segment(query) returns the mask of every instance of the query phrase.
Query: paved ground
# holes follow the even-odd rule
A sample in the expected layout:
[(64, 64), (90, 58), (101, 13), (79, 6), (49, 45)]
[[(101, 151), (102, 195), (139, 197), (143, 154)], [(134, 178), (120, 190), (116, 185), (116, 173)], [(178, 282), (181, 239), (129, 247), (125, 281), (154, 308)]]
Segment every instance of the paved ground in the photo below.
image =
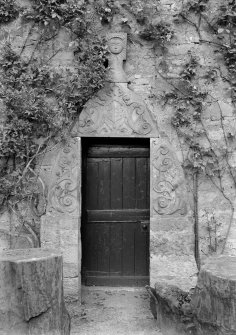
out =
[(145, 289), (133, 288), (120, 288), (84, 287), (82, 291), (82, 311), (79, 312), (78, 307), (75, 303), (70, 303), (67, 307), (72, 317), (72, 326), (71, 335), (161, 335), (157, 328), (155, 320), (154, 320), (149, 308), (149, 298)]

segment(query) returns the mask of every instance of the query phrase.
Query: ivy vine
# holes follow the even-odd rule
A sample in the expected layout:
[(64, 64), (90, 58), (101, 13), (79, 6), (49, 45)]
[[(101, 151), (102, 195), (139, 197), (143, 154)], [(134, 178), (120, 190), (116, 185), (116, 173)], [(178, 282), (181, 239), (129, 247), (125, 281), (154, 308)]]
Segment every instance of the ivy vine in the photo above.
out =
[[(234, 170), (229, 161), (231, 145), (235, 139), (235, 134), (229, 133), (225, 129), (223, 113), (219, 104), (210, 94), (205, 86), (204, 91), (198, 81), (197, 74), (201, 66), (194, 55), (190, 53), (190, 60), (184, 65), (177, 82), (165, 78), (172, 87), (172, 91), (165, 94), (163, 98), (164, 102), (172, 105), (175, 111), (171, 122), (181, 142), (185, 147), (185, 152), (183, 166), (187, 174), (191, 175), (193, 179), (194, 214), (195, 224), (195, 255), (198, 267), (200, 269), (199, 229), (198, 187), (199, 181), (199, 177), (202, 175), (208, 178), (221, 193), (230, 205), (232, 212), (227, 233), (223, 242), (221, 239), (221, 252), (223, 252), (231, 229), (233, 214), (235, 210), (233, 202), (226, 191), (223, 185), (223, 178), (227, 175), (231, 180), (236, 190), (236, 175)], [(182, 9), (178, 15), (177, 24), (180, 18), (195, 28), (199, 38), (199, 43), (207, 43), (215, 46), (217, 52), (222, 54), (228, 71), (228, 76), (223, 78), (230, 84), (231, 100), (235, 104), (236, 67), (235, 56), (236, 52), (235, 41), (236, 6), (235, 1), (229, 1), (218, 8), (217, 16), (213, 17), (210, 23), (205, 13), (208, 7), (208, 0), (191, 0), (184, 3)], [(208, 130), (203, 120), (205, 111), (208, 105), (214, 102), (218, 104), (220, 112), (220, 127), (223, 134), (223, 142), (221, 148), (216, 148), (212, 141)], [(215, 233), (219, 225), (215, 219), (211, 221), (210, 229), (208, 226), (209, 242), (209, 251), (219, 251), (218, 241), (212, 242), (210, 234)], [(206, 23), (209, 29), (212, 33), (212, 40), (202, 40), (202, 22)], [(213, 69), (209, 69), (205, 75), (205, 79), (210, 83), (214, 82), (219, 74)]]
[(0, 0), (0, 24), (4, 24), (9, 23), (17, 18), (20, 12), (20, 8), (16, 3), (14, 0)]
[(147, 40), (148, 41), (154, 42), (160, 47), (165, 47), (166, 43), (170, 42), (174, 35), (174, 31), (171, 28), (169, 24), (161, 21), (160, 22), (156, 24), (150, 23), (147, 24), (141, 32), (140, 30), (139, 36), (143, 39)]
[[(57, 1), (33, 0), (31, 9), (22, 10), (22, 19), (34, 23), (30, 27), (38, 26), (40, 33), (31, 54), (26, 57), (22, 55), (30, 36), (34, 32), (30, 31), (19, 52), (14, 51), (11, 45), (6, 41), (0, 60), (0, 72), (1, 76), (0, 97), (3, 130), (0, 135), (0, 209), (7, 207), (15, 208), (22, 200), (32, 202), (32, 197), (36, 197), (37, 189), (32, 185), (37, 183), (37, 174), (34, 175), (34, 183), (32, 183), (32, 172), (35, 168), (37, 162), (47, 150), (48, 144), (54, 141), (66, 141), (68, 133), (75, 118), (81, 111), (87, 100), (99, 89), (103, 86), (105, 75), (105, 63), (107, 52), (104, 40), (87, 30), (90, 23), (86, 18), (86, 11), (84, 6), (80, 6), (68, 1)], [(72, 40), (70, 46), (74, 53), (74, 61), (73, 68), (55, 68), (50, 65), (50, 61), (45, 61), (37, 57), (37, 51), (44, 42), (46, 37), (50, 34), (51, 38), (55, 38), (61, 28), (69, 29), (72, 34)]]
[(116, 0), (99, 0), (95, 2), (94, 7), (97, 14), (102, 24), (108, 24), (112, 22), (113, 18), (116, 13), (119, 13), (119, 7)]

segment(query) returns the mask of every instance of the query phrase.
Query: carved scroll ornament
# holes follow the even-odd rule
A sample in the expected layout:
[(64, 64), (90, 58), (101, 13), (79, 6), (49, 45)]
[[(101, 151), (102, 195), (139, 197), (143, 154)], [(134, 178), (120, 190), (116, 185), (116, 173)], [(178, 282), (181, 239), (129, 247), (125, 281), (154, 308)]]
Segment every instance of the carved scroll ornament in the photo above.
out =
[(135, 93), (128, 89), (126, 84), (111, 83), (107, 83), (106, 87), (99, 91), (85, 106), (73, 130), (73, 135), (76, 136), (133, 136), (158, 136), (157, 126), (152, 118), (151, 114), (144, 102)]
[(78, 149), (76, 143), (76, 139), (66, 145), (62, 150), (59, 156), (58, 160), (56, 164), (56, 168), (53, 173), (55, 179), (52, 184), (49, 194), (49, 212), (52, 214), (60, 213), (75, 214), (78, 210), (79, 206), (78, 199), (78, 178), (77, 176), (79, 167), (78, 166), (79, 162), (78, 157)]
[(175, 214), (186, 215), (187, 211), (185, 196), (186, 191), (184, 185), (184, 178), (183, 173), (181, 167), (174, 156), (166, 145), (158, 146), (154, 153), (154, 158), (152, 163), (154, 168), (153, 187), (156, 196), (155, 197), (153, 207), (155, 212), (160, 215), (171, 215)]

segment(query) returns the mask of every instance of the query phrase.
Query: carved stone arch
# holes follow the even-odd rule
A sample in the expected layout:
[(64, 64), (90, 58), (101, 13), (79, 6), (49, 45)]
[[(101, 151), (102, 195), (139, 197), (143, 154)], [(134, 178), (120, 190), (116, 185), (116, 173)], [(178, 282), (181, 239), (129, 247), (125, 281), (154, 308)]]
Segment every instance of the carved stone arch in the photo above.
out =
[(159, 131), (156, 123), (153, 119), (150, 111), (144, 101), (134, 92), (129, 89), (126, 84), (120, 83), (107, 83), (105, 87), (96, 94), (92, 99), (87, 102), (74, 127), (72, 131), (72, 136), (80, 136), (84, 137), (88, 136), (101, 137), (152, 137), (159, 137)]

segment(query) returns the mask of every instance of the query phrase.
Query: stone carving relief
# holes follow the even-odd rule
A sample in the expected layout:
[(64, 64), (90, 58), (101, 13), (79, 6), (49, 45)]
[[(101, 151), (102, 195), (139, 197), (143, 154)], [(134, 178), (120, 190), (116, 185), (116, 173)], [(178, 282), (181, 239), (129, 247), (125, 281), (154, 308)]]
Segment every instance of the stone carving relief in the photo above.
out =
[(186, 191), (184, 183), (184, 177), (182, 169), (176, 158), (170, 150), (167, 144), (160, 144), (156, 141), (154, 141), (153, 155), (153, 159), (152, 164), (154, 170), (153, 173), (153, 188), (155, 196), (153, 202), (153, 207), (156, 214), (163, 215), (172, 215), (176, 214), (185, 215), (187, 214), (187, 207), (185, 198), (186, 196)]
[(67, 214), (76, 215), (79, 209), (78, 194), (78, 172), (79, 166), (78, 148), (76, 138), (70, 142), (62, 149), (57, 161), (55, 165), (55, 170), (51, 173), (55, 178), (50, 188), (48, 202), (48, 212), (51, 214)]
[(128, 88), (124, 87), (120, 84), (113, 84), (107, 86), (102, 90), (91, 100), (87, 103), (73, 131), (74, 135), (83, 136), (108, 136), (109, 134), (114, 136), (137, 135), (151, 135), (157, 132), (156, 126), (151, 116), (144, 103), (141, 102)]
[(128, 81), (125, 73), (123, 67), (123, 63), (126, 59), (127, 39), (127, 35), (124, 33), (111, 33), (107, 35), (107, 39), (108, 49), (110, 53), (108, 60), (109, 60), (109, 69), (107, 79), (109, 82), (118, 83), (127, 83)]
[(126, 58), (126, 53), (127, 35), (124, 33), (113, 33), (107, 35), (108, 47), (110, 52), (109, 61), (109, 70), (107, 76), (107, 81), (105, 87), (98, 92), (92, 99), (88, 101), (78, 119), (72, 132), (72, 136), (111, 136), (115, 137), (126, 136), (139, 136), (154, 137), (158, 136), (157, 126), (152, 117), (152, 114), (143, 100), (134, 92), (127, 87), (127, 78), (123, 68), (123, 63)]

